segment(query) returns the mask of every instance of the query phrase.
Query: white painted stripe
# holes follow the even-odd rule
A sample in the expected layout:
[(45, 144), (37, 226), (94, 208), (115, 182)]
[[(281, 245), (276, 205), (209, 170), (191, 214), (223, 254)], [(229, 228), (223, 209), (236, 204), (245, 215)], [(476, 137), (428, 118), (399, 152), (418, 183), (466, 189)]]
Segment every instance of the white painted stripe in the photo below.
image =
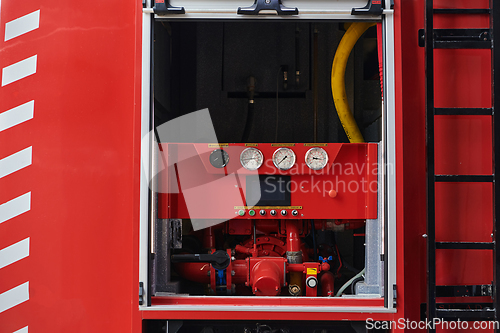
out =
[(40, 10), (36, 11), (6, 23), (5, 28), (5, 36), (4, 41), (6, 41), (19, 36), (36, 29), (39, 28)]
[(27, 326), (23, 328), (12, 333), (28, 333), (28, 326)]
[(28, 300), (29, 300), (29, 281), (23, 284), (9, 290), (1, 294), (0, 295), (0, 313), (18, 305)]
[(36, 73), (37, 61), (37, 55), (32, 56), (26, 59), (13, 64), (2, 69), (2, 86), (4, 86), (19, 80), (28, 76)]
[(0, 114), (0, 132), (9, 128), (17, 125), (33, 118), (34, 112), (34, 100), (31, 101), (6, 111)]
[(8, 220), (26, 212), (30, 210), (31, 206), (31, 192), (27, 193), (0, 205), (0, 224)]
[(16, 153), (6, 157), (0, 160), (0, 178), (4, 177), (21, 169), (31, 165), (32, 161), (32, 147), (29, 147)]
[(29, 256), (30, 238), (26, 238), (26, 239), (0, 250), (0, 269)]

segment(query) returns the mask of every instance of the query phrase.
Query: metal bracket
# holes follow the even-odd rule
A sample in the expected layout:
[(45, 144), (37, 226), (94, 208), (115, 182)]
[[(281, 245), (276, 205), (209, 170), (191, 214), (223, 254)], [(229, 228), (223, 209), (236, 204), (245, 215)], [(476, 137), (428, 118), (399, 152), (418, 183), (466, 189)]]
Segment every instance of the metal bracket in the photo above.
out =
[(298, 9), (294, 8), (286, 7), (283, 5), (281, 0), (255, 0), (254, 4), (249, 7), (239, 7), (237, 13), (237, 14), (242, 15), (258, 15), (261, 10), (275, 10), (278, 15), (298, 15), (299, 13)]
[(471, 297), (486, 296), (493, 297), (493, 285), (459, 285), (457, 286), (448, 285), (444, 286), (436, 286), (436, 297)]
[(369, 0), (366, 6), (362, 8), (352, 8), (351, 15), (380, 15), (383, 13), (382, 0)]
[(155, 4), (153, 8), (153, 12), (158, 15), (175, 14), (185, 14), (185, 12), (184, 7), (174, 7), (170, 5), (169, 0), (155, 0)]
[(142, 305), (144, 301), (144, 284), (145, 283), (141, 282), (139, 284), (139, 305)]
[(397, 306), (397, 287), (395, 283), (393, 286), (393, 307), (396, 308)]
[[(479, 48), (477, 49), (491, 48), (491, 33), (489, 29), (433, 29), (433, 40), (434, 48)], [(424, 29), (420, 29), (418, 32), (418, 41), (420, 47), (424, 47), (426, 38)]]

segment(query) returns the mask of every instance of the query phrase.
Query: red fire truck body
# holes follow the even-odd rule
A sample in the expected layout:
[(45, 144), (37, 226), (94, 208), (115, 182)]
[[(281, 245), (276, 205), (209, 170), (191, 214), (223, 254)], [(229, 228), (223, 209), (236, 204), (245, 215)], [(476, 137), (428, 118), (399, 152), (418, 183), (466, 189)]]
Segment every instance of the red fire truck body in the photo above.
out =
[[(175, 295), (154, 294), (148, 256), (152, 252), (148, 228), (147, 198), (141, 178), (148, 166), (144, 162), (144, 138), (150, 129), (145, 117), (150, 120), (151, 101), (147, 99), (152, 83), (149, 39), (161, 38), (149, 29), (156, 19), (151, 4), (137, 1), (88, 1), (73, 3), (38, 0), (27, 0), (21, 3), (4, 0), (0, 2), (0, 66), (2, 70), (0, 95), (0, 332), (152, 332), (153, 322), (201, 321), (205, 323), (231, 321), (291, 323), (295, 321), (335, 325), (342, 322), (421, 320), (427, 301), (427, 216), (426, 89), (425, 49), (419, 45), (419, 30), (424, 28), (424, 0), (395, 0), (392, 8), (385, 7), (382, 17), (393, 38), (392, 42), (384, 44), (385, 54), (393, 54), (393, 70), (385, 77), (384, 86), (392, 91), (385, 101), (392, 109), (393, 125), (388, 131), (389, 153), (394, 155), (393, 205), (387, 205), (394, 225), (390, 248), (389, 277), (394, 284), (387, 286), (385, 297), (278, 297), (252, 295), (208, 296), (181, 292)], [(436, 242), (492, 242), (494, 206), (492, 183), (443, 182), (435, 185)], [(489, 175), (494, 174), (492, 117), (482, 115), (451, 116), (441, 115), (435, 117), (435, 174)], [(446, 50), (434, 52), (435, 108), (492, 108), (491, 49)], [(435, 260), (437, 285), (491, 285), (494, 278), (493, 253), (487, 250), (469, 251), (437, 250)], [(435, 29), (483, 29), (489, 26), (489, 14), (468, 16), (464, 14), (435, 16)], [(175, 197), (160, 196), (160, 219), (186, 219), (168, 206)], [(354, 217), (358, 220), (376, 218), (376, 196), (367, 198), (371, 206)], [(457, 8), (488, 8), (488, 1), (464, 1), (453, 2)], [(468, 302), (489, 303), (492, 297), (476, 296)], [(435, 1), (435, 8), (452, 6), (446, 1)], [(190, 15), (186, 6), (186, 13), (172, 18), (174, 31), (181, 15)], [(241, 232), (252, 239), (251, 223)], [(375, 144), (369, 158), (377, 159), (377, 148)], [(235, 203), (229, 211), (236, 213), (241, 209)], [(178, 210), (185, 212), (189, 207), (179, 203)], [(343, 212), (339, 207), (337, 219), (345, 219)], [(266, 155), (272, 153), (271, 146), (262, 149)], [(310, 219), (328, 219), (319, 213)], [(437, 299), (444, 304), (456, 298)], [(303, 205), (292, 199), (291, 207)], [(202, 192), (197, 200), (211, 194)], [(302, 147), (298, 158), (308, 150)]]

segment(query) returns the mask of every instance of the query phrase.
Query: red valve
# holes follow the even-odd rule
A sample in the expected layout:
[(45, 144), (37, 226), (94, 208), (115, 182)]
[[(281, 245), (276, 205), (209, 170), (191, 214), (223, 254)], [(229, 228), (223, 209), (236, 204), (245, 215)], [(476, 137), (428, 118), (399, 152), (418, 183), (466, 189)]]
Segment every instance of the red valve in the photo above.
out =
[(283, 278), (282, 275), (283, 268), (281, 268), (273, 261), (268, 259), (264, 259), (256, 264), (252, 269), (250, 278), (253, 289), (254, 294), (258, 296), (276, 296), (280, 292)]

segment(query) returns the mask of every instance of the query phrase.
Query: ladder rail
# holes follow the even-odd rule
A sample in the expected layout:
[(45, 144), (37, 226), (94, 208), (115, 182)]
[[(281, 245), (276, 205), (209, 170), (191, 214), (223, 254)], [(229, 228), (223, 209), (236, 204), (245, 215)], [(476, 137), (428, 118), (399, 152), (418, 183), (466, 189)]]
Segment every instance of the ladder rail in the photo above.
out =
[[(493, 175), (500, 175), (500, 151), (496, 151), (500, 148), (500, 121), (495, 112), (495, 106), (500, 104), (500, 70), (494, 71), (495, 68), (500, 69), (500, 48), (497, 53), (495, 50), (495, 37), (500, 35), (500, 2), (493, 0), (489, 0), (490, 10), (490, 25), (492, 44), (491, 54), (492, 86), (492, 108), (493, 158)], [(498, 311), (498, 304), (500, 297), (500, 278), (499, 274), (500, 270), (500, 264), (498, 256), (500, 252), (500, 242), (497, 241), (497, 236), (500, 231), (500, 217), (497, 215), (500, 208), (500, 186), (496, 186), (494, 181), (493, 186), (494, 205), (492, 241), (494, 242), (493, 261), (493, 280), (493, 294), (494, 296), (493, 303), (495, 311), (495, 320), (499, 320)]]
[[(434, 161), (435, 156), (434, 135), (434, 43), (433, 38), (428, 36), (433, 36), (433, 15), (434, 11), (433, 4), (433, 0), (425, 0), (425, 55), (426, 87), (425, 107), (426, 105), (426, 138), (427, 160), (427, 279), (428, 283), (427, 304), (427, 315), (430, 320), (436, 317), (436, 275), (435, 254), (436, 250), (435, 241), (435, 187), (434, 176), (435, 172)], [(431, 332), (436, 331), (431, 328)]]
[[(500, 251), (500, 242), (496, 241), (497, 235), (500, 231), (500, 214), (496, 214), (500, 208), (500, 186), (495, 185), (495, 176), (500, 174), (500, 118), (496, 122), (495, 105), (500, 105), (500, 70), (494, 71), (495, 68), (500, 69), (500, 52), (495, 52), (495, 37), (500, 35), (500, 0), (489, 0), (490, 9), (434, 9), (434, 0), (425, 0), (425, 42), (420, 46), (425, 46), (425, 69), (426, 73), (425, 84), (426, 131), (427, 175), (427, 232), (426, 236), (427, 244), (427, 316), (430, 321), (437, 317), (449, 320), (459, 319), (498, 320), (498, 309), (500, 297), (500, 266), (498, 255)], [(441, 33), (444, 39), (436, 42), (435, 37), (438, 30), (434, 29), (434, 14), (489, 14), (490, 20), (489, 37), (476, 41), (471, 40), (461, 44), (453, 45), (453, 48), (491, 48), (491, 63), (492, 95), (491, 108), (435, 108), (434, 73), (434, 49), (447, 47), (446, 31)], [(491, 182), (493, 189), (493, 226), (491, 243), (461, 242), (436, 242), (436, 194), (435, 190), (437, 182)], [(492, 175), (435, 175), (435, 115), (478, 115), (491, 117), (493, 149), (492, 156)], [(491, 287), (485, 286), (436, 286), (436, 251), (441, 249), (458, 250), (493, 250), (493, 279)], [(479, 289), (482, 295), (492, 295), (493, 308), (486, 307), (482, 309), (469, 310), (461, 309), (459, 302), (456, 309), (438, 309), (436, 301), (438, 287), (441, 293), (451, 290), (455, 293), (461, 293), (465, 296), (476, 295)], [(463, 28), (461, 32), (465, 37), (477, 33)], [(480, 36), (489, 36), (487, 30)], [(454, 32), (449, 34), (453, 42)], [(428, 331), (435, 332), (435, 326)]]

